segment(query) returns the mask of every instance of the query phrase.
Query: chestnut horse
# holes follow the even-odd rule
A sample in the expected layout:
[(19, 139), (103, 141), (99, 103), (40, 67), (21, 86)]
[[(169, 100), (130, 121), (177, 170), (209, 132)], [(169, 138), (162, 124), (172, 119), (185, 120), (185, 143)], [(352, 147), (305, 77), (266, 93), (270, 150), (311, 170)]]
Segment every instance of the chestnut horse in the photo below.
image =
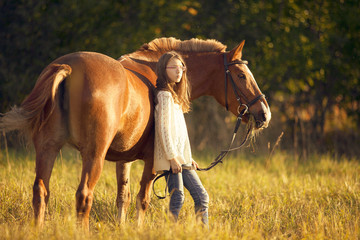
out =
[[(94, 188), (100, 176), (105, 159), (117, 162), (116, 167), (118, 189), (117, 202), (119, 221), (124, 222), (127, 209), (130, 203), (130, 190), (129, 175), (132, 162), (138, 159), (145, 161), (140, 190), (137, 196), (137, 223), (141, 224), (150, 201), (151, 188), (155, 175), (153, 171), (154, 119), (153, 90), (156, 82), (155, 67), (160, 56), (167, 51), (173, 50), (182, 54), (187, 66), (187, 71), (191, 84), (191, 98), (194, 99), (204, 95), (211, 95), (223, 106), (227, 105), (231, 113), (238, 114), (240, 103), (245, 104), (258, 97), (258, 101), (254, 102), (249, 109), (249, 114), (253, 115), (258, 129), (267, 127), (271, 117), (271, 113), (266, 99), (258, 96), (262, 94), (249, 68), (241, 60), (244, 41), (232, 50), (226, 53), (226, 46), (215, 40), (204, 40), (194, 39), (183, 41), (172, 38), (160, 38), (142, 46), (139, 50), (115, 60), (99, 53), (87, 52), (72, 53), (58, 58), (43, 70), (32, 91), (19, 107), (15, 107), (1, 118), (0, 129), (7, 131), (18, 129), (27, 131), (33, 142), (36, 154), (36, 176), (33, 188), (33, 205), (35, 220), (38, 226), (43, 225), (45, 211), (50, 195), (49, 182), (55, 159), (64, 144), (68, 143), (80, 151), (82, 162), (81, 180), (76, 193), (76, 210), (79, 223), (85, 228), (89, 228), (89, 213), (92, 205)], [(235, 85), (225, 88), (225, 70), (226, 68)], [(232, 90), (235, 86), (239, 92)]]

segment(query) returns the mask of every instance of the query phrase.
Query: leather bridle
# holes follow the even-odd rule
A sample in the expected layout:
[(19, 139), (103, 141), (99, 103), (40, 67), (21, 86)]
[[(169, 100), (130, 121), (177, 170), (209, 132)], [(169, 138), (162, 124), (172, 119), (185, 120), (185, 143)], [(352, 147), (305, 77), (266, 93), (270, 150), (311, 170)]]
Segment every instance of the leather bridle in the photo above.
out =
[(245, 111), (243, 115), (248, 111), (250, 107), (263, 97), (266, 95), (262, 94), (261, 94), (256, 97), (252, 100), (248, 102), (245, 104), (241, 102), (241, 97), (245, 100), (248, 100), (245, 96), (237, 86), (234, 81), (231, 74), (229, 67), (229, 66), (239, 64), (245, 64), (249, 63), (245, 60), (236, 60), (229, 63), (227, 62), (226, 53), (224, 53), (224, 59), (225, 79), (225, 106), (227, 111), (228, 109), (228, 99), (227, 92), (228, 79), (230, 79), (234, 93), (239, 104), (238, 109), (238, 114), (240, 114), (240, 109), (241, 107), (245, 107)]
[[(236, 124), (233, 133), (232, 139), (229, 146), (227, 150), (223, 150), (207, 168), (198, 168), (197, 171), (205, 171), (209, 170), (221, 162), (221, 164), (223, 159), (229, 152), (240, 149), (245, 143), (250, 135), (252, 129), (250, 126), (248, 129), (244, 139), (239, 147), (232, 148), (234, 141), (243, 117), (249, 110), (250, 107), (266, 95), (261, 94), (245, 104), (241, 102), (241, 97), (246, 100), (245, 96), (237, 86), (231, 75), (230, 71), (229, 66), (237, 64), (247, 64), (247, 61), (243, 60), (236, 60), (229, 63), (227, 62), (226, 53), (223, 54), (224, 58), (225, 80), (225, 106), (228, 111), (227, 90), (227, 83), (229, 78), (234, 92), (234, 93), (239, 104), (238, 109), (238, 114)], [(241, 107), (244, 107), (241, 111)]]

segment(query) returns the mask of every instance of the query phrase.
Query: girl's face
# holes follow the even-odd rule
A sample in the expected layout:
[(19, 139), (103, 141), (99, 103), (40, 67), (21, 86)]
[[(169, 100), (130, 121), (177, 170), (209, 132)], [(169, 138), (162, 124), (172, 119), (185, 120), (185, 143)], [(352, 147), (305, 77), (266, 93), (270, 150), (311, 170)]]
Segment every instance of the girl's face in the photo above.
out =
[(176, 58), (171, 58), (168, 63), (166, 67), (166, 73), (171, 83), (179, 83), (181, 80), (183, 73), (184, 72), (186, 68), (185, 68), (180, 60)]

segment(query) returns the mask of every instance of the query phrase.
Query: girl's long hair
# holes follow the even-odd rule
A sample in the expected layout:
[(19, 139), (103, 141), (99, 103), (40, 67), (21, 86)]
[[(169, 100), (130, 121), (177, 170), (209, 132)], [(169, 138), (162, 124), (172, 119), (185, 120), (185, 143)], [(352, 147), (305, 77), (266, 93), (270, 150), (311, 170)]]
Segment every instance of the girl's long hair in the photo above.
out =
[(189, 112), (190, 110), (190, 87), (185, 69), (184, 73), (183, 71), (182, 77), (179, 83), (171, 83), (169, 78), (166, 72), (166, 67), (169, 61), (173, 58), (180, 60), (184, 67), (185, 63), (181, 55), (176, 52), (172, 51), (166, 53), (161, 56), (157, 64), (156, 69), (157, 78), (156, 85), (156, 95), (158, 91), (168, 91), (172, 94), (174, 101), (180, 105), (184, 113)]

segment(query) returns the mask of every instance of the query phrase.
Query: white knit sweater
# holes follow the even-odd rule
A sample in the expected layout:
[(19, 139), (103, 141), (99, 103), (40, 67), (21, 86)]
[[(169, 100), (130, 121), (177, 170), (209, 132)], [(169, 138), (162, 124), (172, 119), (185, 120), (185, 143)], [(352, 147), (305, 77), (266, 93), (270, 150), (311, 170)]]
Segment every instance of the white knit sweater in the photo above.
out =
[(157, 172), (161, 172), (164, 170), (170, 170), (170, 160), (175, 158), (182, 164), (191, 164), (192, 160), (191, 149), (185, 120), (183, 112), (180, 106), (174, 102), (173, 98), (170, 92), (166, 91), (159, 91), (157, 95), (158, 103), (155, 108), (155, 135), (154, 158), (154, 170)]

